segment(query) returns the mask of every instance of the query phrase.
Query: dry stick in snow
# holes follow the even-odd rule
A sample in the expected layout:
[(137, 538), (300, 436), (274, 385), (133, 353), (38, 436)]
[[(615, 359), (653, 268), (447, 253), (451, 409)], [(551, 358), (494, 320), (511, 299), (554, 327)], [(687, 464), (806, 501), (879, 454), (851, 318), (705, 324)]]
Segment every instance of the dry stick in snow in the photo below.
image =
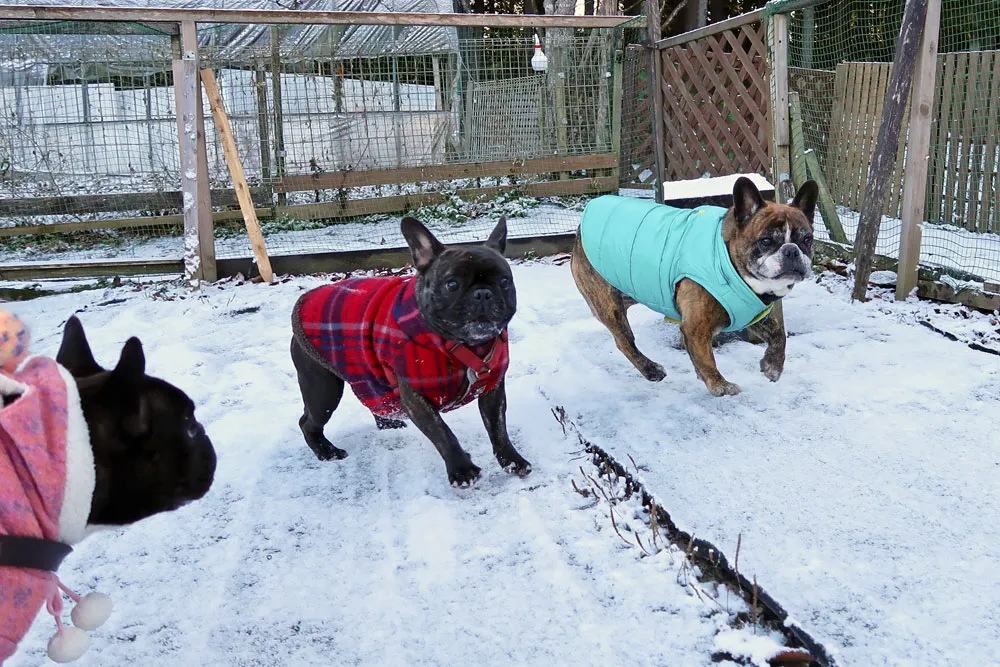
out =
[(894, 64), (884, 103), (882, 118), (868, 175), (864, 201), (855, 242), (855, 257), (856, 273), (852, 299), (865, 300), (887, 194), (887, 187), (895, 167), (903, 117), (908, 100), (921, 38), (923, 33), (928, 0), (907, 0), (894, 59)]

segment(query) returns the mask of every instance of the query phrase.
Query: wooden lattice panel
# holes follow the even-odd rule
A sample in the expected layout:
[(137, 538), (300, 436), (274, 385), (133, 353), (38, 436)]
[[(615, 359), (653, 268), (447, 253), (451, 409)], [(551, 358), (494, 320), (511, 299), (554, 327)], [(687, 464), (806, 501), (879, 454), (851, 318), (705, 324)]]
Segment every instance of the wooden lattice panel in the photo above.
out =
[(662, 105), (664, 117), (665, 180), (673, 180), (751, 172), (771, 175), (770, 144), (769, 89), (765, 27), (761, 22), (754, 22), (662, 50)]

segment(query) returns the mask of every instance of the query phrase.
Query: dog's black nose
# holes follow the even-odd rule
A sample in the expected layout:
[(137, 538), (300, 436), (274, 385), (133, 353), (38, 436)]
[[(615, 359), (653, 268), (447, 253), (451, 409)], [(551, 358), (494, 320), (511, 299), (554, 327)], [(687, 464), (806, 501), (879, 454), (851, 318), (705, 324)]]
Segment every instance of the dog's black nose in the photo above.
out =
[(486, 302), (491, 300), (493, 295), (489, 289), (483, 288), (478, 288), (472, 291), (471, 297), (476, 301), (481, 302)]
[(799, 253), (798, 249), (795, 245), (791, 244), (787, 244), (782, 247), (781, 252), (784, 259), (793, 260), (797, 258)]

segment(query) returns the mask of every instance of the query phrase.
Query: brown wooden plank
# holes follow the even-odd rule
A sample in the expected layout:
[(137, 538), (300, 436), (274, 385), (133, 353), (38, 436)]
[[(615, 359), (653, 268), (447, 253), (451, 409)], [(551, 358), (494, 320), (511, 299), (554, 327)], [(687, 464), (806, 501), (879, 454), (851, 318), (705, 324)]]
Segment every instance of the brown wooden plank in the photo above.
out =
[(835, 69), (833, 86), (834, 90), (831, 108), (830, 125), (827, 153), (826, 172), (832, 195), (837, 203), (845, 203), (845, 201), (841, 177), (842, 170), (844, 131), (844, 108), (846, 101), (846, 85), (847, 69), (844, 64), (838, 64)]
[[(0, 238), (40, 234), (66, 233), (164, 226), (183, 226), (183, 215), (173, 215), (89, 221), (69, 223), (56, 223), (44, 225), (31, 225), (7, 227), (0, 228)], [(243, 214), (238, 209), (213, 213), (213, 221), (217, 223), (243, 219)], [(270, 217), (272, 208), (256, 208), (256, 214), (261, 217)]]
[(992, 75), (992, 83), (987, 95), (989, 103), (984, 121), (986, 141), (983, 198), (979, 227), (982, 231), (993, 232), (1000, 232), (1000, 211), (994, 211), (994, 207), (1000, 200), (1000, 193), (996, 192), (1000, 185), (1000, 177), (997, 152), (1000, 138), (1000, 70), (1000, 52), (992, 52), (992, 64), (982, 70)]
[(123, 260), (71, 263), (57, 263), (10, 265), (0, 265), (0, 280), (19, 280), (53, 278), (108, 277), (138, 275), (163, 275), (183, 273), (183, 260)]
[(857, 83), (858, 71), (856, 67), (845, 65), (846, 81), (844, 111), (844, 127), (842, 154), (842, 186), (844, 190), (844, 206), (856, 210), (858, 206), (858, 193), (860, 176), (856, 171), (859, 157), (857, 143), (859, 128), (857, 115), (858, 99)]
[(954, 85), (952, 92), (952, 98), (954, 105), (951, 116), (949, 148), (948, 152), (949, 200), (945, 210), (946, 215), (945, 222), (959, 226), (963, 226), (964, 221), (955, 217), (961, 215), (961, 201), (959, 196), (960, 166), (959, 155), (961, 151), (962, 140), (961, 136), (963, 117), (964, 81), (967, 75), (968, 53), (957, 53), (955, 57), (955, 67), (953, 71)]
[(934, 117), (937, 121), (931, 150), (932, 170), (932, 182), (928, 193), (927, 218), (928, 222), (942, 222), (950, 218), (945, 212), (949, 210), (947, 204), (947, 189), (949, 182), (947, 166), (947, 151), (950, 141), (949, 137), (951, 118), (955, 60), (953, 56), (947, 55), (939, 59), (939, 80), (936, 111)]
[(903, 110), (900, 135), (898, 139), (896, 163), (890, 178), (889, 184), (892, 189), (886, 199), (885, 214), (898, 219), (901, 215), (900, 209), (902, 202), (901, 190), (902, 192), (903, 168), (907, 145), (907, 138), (911, 108), (908, 103)]
[(972, 52), (970, 60), (969, 83), (966, 94), (966, 103), (971, 108), (969, 114), (973, 119), (965, 140), (966, 152), (969, 157), (969, 175), (966, 195), (968, 228), (975, 231), (982, 231), (979, 225), (981, 198), (981, 182), (983, 175), (982, 159), (984, 148), (985, 135), (982, 131), (984, 118), (983, 110), (988, 103), (984, 92), (989, 92), (989, 72), (983, 69), (983, 65), (992, 60), (986, 52)]
[(619, 157), (611, 152), (606, 154), (542, 158), (509, 162), (487, 162), (382, 170), (325, 173), (316, 175), (291, 175), (283, 178), (273, 186), (274, 192), (288, 192), (323, 189), (336, 189), (361, 186), (450, 180), (462, 178), (495, 177), (553, 172), (615, 168)]
[(985, 169), (982, 175), (983, 181), (982, 199), (979, 218), (977, 222), (977, 229), (983, 232), (998, 231), (1000, 227), (1000, 219), (993, 219), (993, 201), (997, 197), (996, 188), (1000, 185), (997, 181), (997, 149), (1000, 132), (1000, 74), (1000, 51), (983, 54), (981, 66), (982, 77), (981, 81), (988, 104), (985, 113), (980, 119), (984, 126), (984, 159)]
[(274, 279), (267, 252), (266, 247), (249, 193), (249, 189), (234, 139), (213, 70), (207, 67), (201, 71), (201, 80), (209, 100), (216, 128), (244, 219), (247, 231), (261, 277), (269, 284)]
[(0, 5), (0, 20), (48, 20), (177, 23), (188, 21), (200, 23), (355, 25), (444, 26), (493, 27), (514, 27), (613, 28), (630, 21), (635, 17), (599, 15), (590, 16), (554, 15), (477, 14), (391, 12), (352, 12), (297, 10), (201, 9), (176, 9), (125, 7), (113, 8), (62, 6)]
[[(0, 217), (23, 217), (66, 214), (83, 214), (124, 211), (137, 211), (167, 209), (181, 209), (183, 204), (181, 191), (168, 191), (97, 195), (77, 195), (54, 197), (43, 197), (0, 200)], [(231, 189), (211, 191), (212, 206), (237, 206), (237, 200), (234, 193)], [(251, 188), (251, 196), (258, 207), (270, 204), (271, 195), (267, 188)]]
[(857, 134), (859, 130), (857, 124), (857, 105), (858, 101), (856, 88), (857, 68), (844, 64), (845, 84), (842, 124), (840, 184), (843, 201), (843, 205), (852, 209), (856, 209), (857, 205), (858, 174), (854, 172), (857, 165)]
[(975, 91), (974, 85), (976, 77), (978, 62), (978, 52), (960, 53), (960, 63), (965, 63), (960, 68), (960, 73), (964, 81), (962, 101), (963, 107), (962, 123), (960, 133), (960, 153), (957, 175), (957, 209), (961, 225), (967, 229), (974, 231), (975, 227), (969, 216), (970, 201), (968, 195), (968, 189), (971, 167), (971, 162), (969, 153), (974, 141), (972, 134)]
[[(856, 89), (858, 94), (856, 101), (857, 105), (856, 158), (859, 169), (859, 185), (867, 180), (868, 172), (867, 166), (874, 147), (880, 116), (875, 116), (872, 109), (875, 105), (875, 99), (884, 98), (884, 90), (873, 89), (878, 83), (878, 69), (875, 63), (865, 63), (857, 63), (855, 69), (857, 76)], [(860, 205), (860, 198), (855, 202)]]
[(713, 23), (710, 25), (667, 38), (655, 42), (654, 48), (662, 50), (701, 39), (705, 37), (729, 31), (749, 23), (759, 22), (762, 15), (762, 10), (755, 10), (741, 15)]
[(940, 23), (941, 1), (928, 2), (924, 29), (914, 71), (907, 153), (902, 171), (905, 177), (900, 184), (904, 191), (900, 204), (901, 234), (898, 256), (899, 264), (895, 296), (896, 300), (906, 300), (917, 283), (921, 244), (921, 232), (924, 220), (925, 191), (928, 181), (928, 156), (932, 127), (932, 111), (935, 94), (935, 79), (937, 71), (937, 52)]

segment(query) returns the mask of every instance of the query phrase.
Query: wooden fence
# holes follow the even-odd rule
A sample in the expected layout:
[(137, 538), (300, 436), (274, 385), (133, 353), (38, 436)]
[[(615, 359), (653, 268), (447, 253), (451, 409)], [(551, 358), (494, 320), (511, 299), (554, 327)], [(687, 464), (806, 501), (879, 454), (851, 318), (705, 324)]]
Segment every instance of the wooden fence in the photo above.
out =
[[(925, 196), (927, 221), (951, 224), (979, 232), (1000, 232), (1000, 158), (1000, 51), (951, 53), (939, 56), (931, 135), (928, 179)], [(860, 211), (868, 172), (868, 164), (880, 123), (882, 107), (892, 63), (841, 63), (836, 68), (830, 120), (828, 176), (838, 204)], [(896, 169), (892, 176), (885, 214), (895, 218), (901, 217), (905, 141), (901, 139)], [(904, 138), (908, 118), (904, 117)]]
[(662, 78), (659, 93), (663, 110), (662, 149), (663, 177), (665, 181), (724, 175), (740, 172), (753, 172), (771, 176), (772, 164), (770, 105), (770, 89), (766, 28), (757, 11), (656, 43), (662, 63)]
[[(620, 162), (621, 64), (591, 57), (595, 46), (609, 57), (621, 41), (619, 27), (634, 18), (619, 16), (534, 16), (218, 10), (165, 10), (15, 6), (0, 8), (0, 20), (59, 21), (54, 41), (75, 31), (63, 22), (86, 21), (96, 37), (128, 25), (127, 35), (148, 33), (145, 23), (155, 22), (160, 49), (154, 77), (141, 67), (141, 48), (127, 55), (108, 50), (107, 72), (126, 66), (143, 72), (145, 89), (127, 95), (147, 102), (125, 119), (89, 119), (126, 126), (149, 121), (149, 106), (159, 109), (166, 140), (147, 140), (141, 130), (127, 150), (110, 138), (100, 146), (143, 157), (155, 143), (159, 163), (120, 160), (113, 165), (114, 186), (101, 195), (92, 160), (74, 171), (50, 167), (39, 177), (21, 164), (24, 152), (36, 144), (28, 131), (47, 118), (41, 105), (24, 108), (30, 122), (7, 134), (14, 137), (10, 170), (0, 159), (0, 183), (11, 187), (0, 208), (0, 241), (9, 253), (0, 257), (0, 279), (13, 276), (93, 275), (173, 267), (195, 237), (198, 259), (189, 278), (215, 279), (215, 256), (246, 259), (228, 227), (240, 225), (227, 170), (210, 171), (216, 133), (200, 99), (199, 66), (218, 71), (223, 100), (250, 183), (256, 216), (269, 219), (265, 229), (269, 246), (279, 254), (332, 253), (395, 242), (399, 227), (383, 217), (419, 207), (442, 207), (441, 217), (473, 210), (476, 218), (496, 214), (493, 198), (517, 206), (539, 204), (520, 200), (600, 194), (618, 190)], [(270, 54), (260, 49), (247, 58), (197, 44), (197, 22), (249, 24), (367, 25), (590, 29), (591, 35), (545, 46), (554, 64), (546, 75), (532, 72), (530, 42), (514, 39), (460, 40), (453, 54), (395, 53), (377, 60), (337, 51), (336, 44), (307, 56), (283, 43), (280, 30), (271, 30)], [(534, 237), (565, 232), (580, 212), (544, 201), (536, 218), (524, 218), (516, 235)], [(44, 85), (45, 94), (96, 95), (98, 88), (86, 84)], [(329, 223), (362, 219), (356, 239)], [(124, 258), (140, 240), (145, 245), (132, 263)], [(547, 102), (553, 82), (560, 82), (556, 103)], [(190, 155), (198, 155), (196, 165), (178, 166)], [(88, 142), (72, 140), (67, 150), (76, 151)], [(472, 71), (477, 58), (493, 68)], [(418, 138), (432, 150), (414, 144)]]

